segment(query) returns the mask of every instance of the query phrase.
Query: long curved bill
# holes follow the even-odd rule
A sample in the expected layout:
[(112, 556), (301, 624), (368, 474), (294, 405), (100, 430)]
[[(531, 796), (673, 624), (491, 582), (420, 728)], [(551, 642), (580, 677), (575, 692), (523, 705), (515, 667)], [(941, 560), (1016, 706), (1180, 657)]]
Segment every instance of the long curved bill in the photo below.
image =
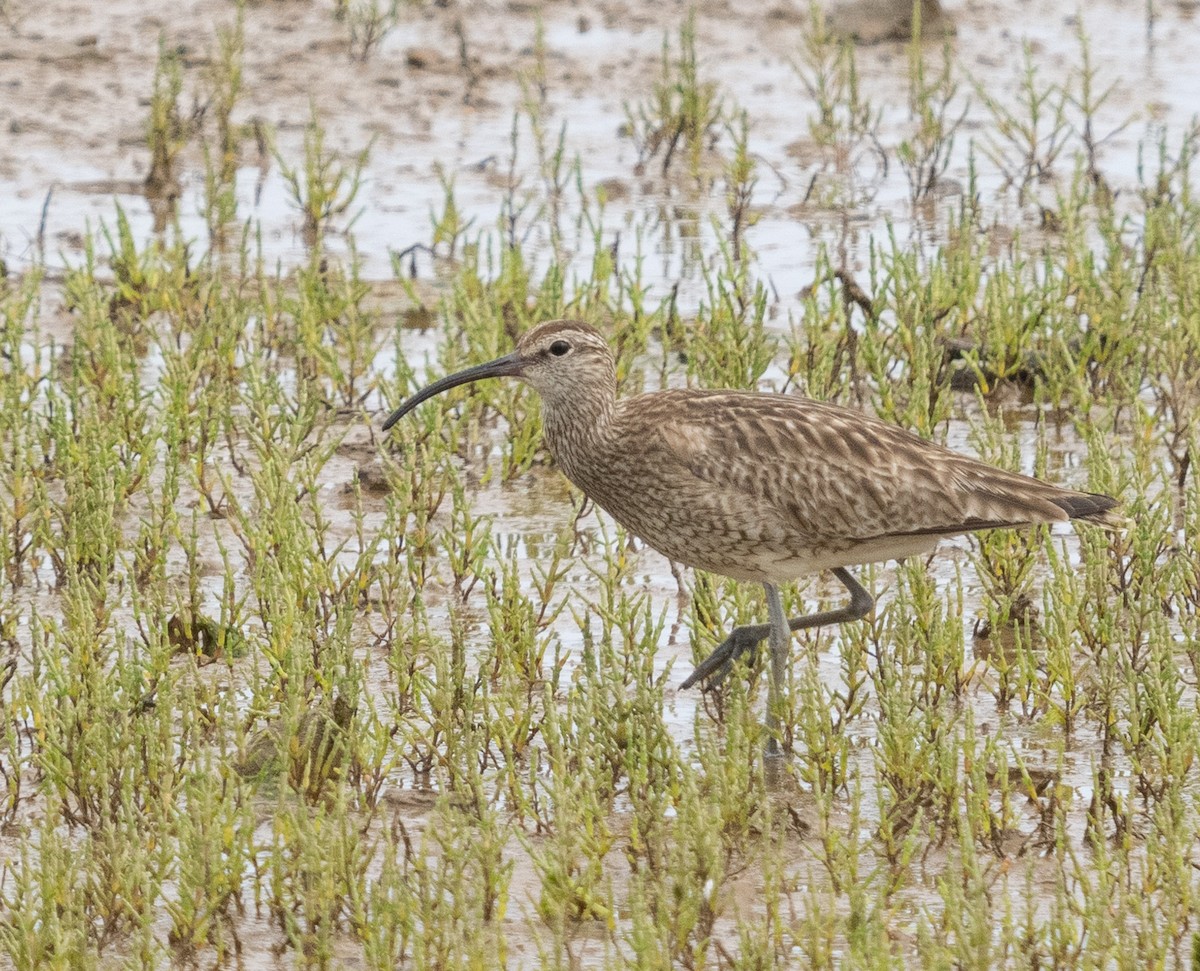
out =
[(386, 432), (399, 420), (423, 402), (435, 396), (458, 386), (487, 378), (507, 376), (518, 376), (521, 372), (523, 362), (515, 352), (485, 363), (469, 368), (444, 377), (427, 386), (402, 404), (386, 419), (381, 428)]

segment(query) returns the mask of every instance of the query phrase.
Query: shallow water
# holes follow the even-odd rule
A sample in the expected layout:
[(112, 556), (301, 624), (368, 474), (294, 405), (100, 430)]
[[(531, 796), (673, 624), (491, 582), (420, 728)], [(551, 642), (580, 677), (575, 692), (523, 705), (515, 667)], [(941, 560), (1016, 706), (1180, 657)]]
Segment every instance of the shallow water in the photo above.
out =
[[(334, 147), (349, 155), (371, 146), (352, 231), (365, 279), (390, 277), (389, 253), (430, 239), (430, 214), (443, 204), (442, 176), (453, 181), (458, 207), (476, 232), (494, 228), (511, 170), (521, 195), (538, 187), (537, 158), (520, 79), (534, 70), (535, 15), (481, 4), (459, 13), (480, 80), (468, 93), (448, 15), (411, 10), (365, 64), (347, 63), (326, 13), (316, 6), (264, 5), (247, 10), (246, 80), (238, 120), (261, 119), (274, 129), (277, 152), (297, 165), (311, 100)], [(139, 238), (151, 236), (152, 213), (137, 187), (147, 166), (141, 130), (153, 75), (156, 33), (185, 47), (190, 82), (211, 62), (212, 28), (229, 14), (217, 0), (171, 12), (169, 21), (138, 3), (117, 0), (100, 10), (87, 3), (15, 3), (17, 31), (0, 32), (0, 85), (10, 93), (0, 108), (0, 200), (0, 256), (17, 272), (43, 256), (49, 269), (79, 263), (82, 228), (112, 222), (114, 200), (125, 209)], [(979, 95), (964, 81), (958, 96), (967, 113), (946, 176), (943, 204), (913, 214), (900, 166), (859, 175), (861, 201), (845, 229), (839, 213), (803, 202), (814, 180), (837, 178), (815, 165), (806, 127), (811, 105), (797, 72), (804, 18), (772, 4), (708, 4), (696, 19), (700, 73), (718, 81), (727, 106), (745, 111), (751, 120), (750, 147), (760, 166), (753, 204), (758, 220), (747, 235), (763, 277), (783, 301), (811, 282), (816, 245), (843, 236), (852, 267), (865, 267), (872, 237), (889, 226), (919, 248), (938, 246), (947, 207), (967, 181), (967, 154), (975, 141), (980, 192), (989, 201), (1002, 177), (982, 154), (990, 119)], [(621, 256), (631, 258), (642, 228), (645, 280), (659, 297), (677, 283), (693, 302), (700, 293), (688, 240), (711, 255), (715, 238), (707, 213), (681, 179), (664, 182), (656, 159), (635, 175), (636, 146), (620, 133), (628, 106), (639, 104), (658, 75), (664, 34), (677, 54), (682, 7), (662, 6), (636, 14), (619, 4), (582, 15), (574, 8), (551, 3), (542, 9), (546, 70), (544, 124), (552, 139), (563, 130), (566, 161), (579, 160), (586, 193), (605, 182), (619, 189), (606, 206), (604, 246), (621, 237)], [(1200, 34), (1185, 5), (1164, 4), (1151, 28), (1142, 7), (1100, 2), (1087, 7), (1085, 23), (1096, 76), (1114, 87), (1095, 117), (1102, 169), (1111, 177), (1136, 171), (1139, 147), (1149, 132), (1184, 130), (1200, 98)], [(1027, 45), (1041, 81), (1065, 82), (1080, 70), (1074, 5), (1006, 1), (949, 8), (958, 22), (955, 62), (982, 89), (1017, 109), (1022, 53)], [(267, 263), (301, 263), (305, 247), (278, 163), (259, 155), (249, 140), (238, 179), (238, 212), (260, 228)], [(881, 142), (892, 143), (906, 132), (906, 48), (892, 44), (859, 50), (861, 95), (882, 112)], [(205, 246), (202, 170), (188, 157), (179, 215), (184, 236)], [(1025, 231), (1036, 229), (1036, 206), (996, 215), (1000, 224)], [(417, 47), (439, 56), (426, 70), (407, 67), (404, 54)], [(573, 185), (564, 193), (561, 220), (565, 226), (580, 211)], [(528, 226), (534, 253), (548, 245), (546, 220)], [(586, 267), (590, 254), (582, 244), (573, 265)]]

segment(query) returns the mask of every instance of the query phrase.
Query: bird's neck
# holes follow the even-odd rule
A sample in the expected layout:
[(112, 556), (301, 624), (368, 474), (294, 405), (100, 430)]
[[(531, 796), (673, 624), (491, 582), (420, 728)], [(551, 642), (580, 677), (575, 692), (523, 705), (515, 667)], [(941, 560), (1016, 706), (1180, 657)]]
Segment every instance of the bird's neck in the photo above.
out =
[(578, 484), (585, 468), (602, 453), (613, 426), (616, 409), (615, 390), (606, 388), (604, 393), (580, 394), (563, 401), (543, 399), (542, 416), (545, 442), (556, 462), (571, 480)]

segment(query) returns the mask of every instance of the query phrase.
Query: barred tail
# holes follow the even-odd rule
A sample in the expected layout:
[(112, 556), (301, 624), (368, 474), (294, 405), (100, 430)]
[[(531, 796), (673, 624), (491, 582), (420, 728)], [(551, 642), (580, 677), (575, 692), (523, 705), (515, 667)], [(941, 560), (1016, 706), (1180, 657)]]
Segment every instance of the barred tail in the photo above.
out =
[(1069, 493), (1069, 494), (1052, 497), (1051, 501), (1065, 512), (1073, 520), (1077, 519), (1110, 528), (1118, 528), (1127, 524), (1127, 519), (1120, 514), (1118, 501), (1108, 495), (1089, 493)]

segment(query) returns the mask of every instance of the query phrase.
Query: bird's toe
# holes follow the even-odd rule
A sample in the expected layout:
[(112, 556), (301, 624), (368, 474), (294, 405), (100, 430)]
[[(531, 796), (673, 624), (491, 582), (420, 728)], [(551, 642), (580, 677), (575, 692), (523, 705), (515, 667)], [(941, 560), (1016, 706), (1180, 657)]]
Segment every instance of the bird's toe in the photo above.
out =
[(754, 652), (759, 642), (758, 638), (742, 637), (743, 628), (737, 628), (701, 662), (682, 684), (681, 689), (688, 689), (703, 681), (703, 691), (714, 690), (722, 684), (732, 669), (733, 664), (743, 655)]

